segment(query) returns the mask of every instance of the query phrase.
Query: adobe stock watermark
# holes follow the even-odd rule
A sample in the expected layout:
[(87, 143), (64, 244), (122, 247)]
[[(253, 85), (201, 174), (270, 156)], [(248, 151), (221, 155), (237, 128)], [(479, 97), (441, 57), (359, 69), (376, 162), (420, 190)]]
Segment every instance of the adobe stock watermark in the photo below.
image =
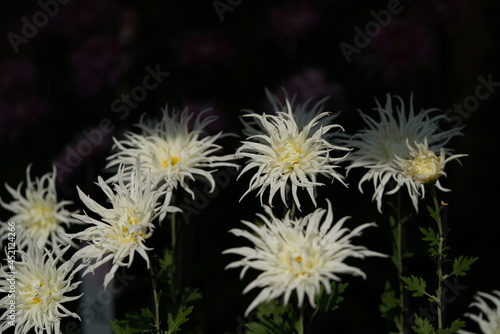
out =
[(184, 202), (179, 204), (179, 207), (182, 211), (182, 216), (185, 223), (189, 223), (191, 216), (197, 215), (204, 209), (209, 205), (211, 199), (215, 198), (219, 194), (220, 190), (225, 189), (230, 183), (232, 177), (238, 174), (238, 169), (235, 167), (230, 167), (225, 170), (219, 170), (214, 174), (215, 188), (211, 193), (209, 188), (211, 187), (209, 183), (204, 183), (202, 190), (195, 188), (193, 191), (195, 196), (192, 202), (186, 203)]
[[(453, 303), (469, 286), (463, 285), (458, 284), (458, 279), (455, 275), (453, 282), (450, 282), (450, 280), (445, 280), (443, 284), (442, 297), (441, 299), (442, 303), (442, 309), (444, 310), (447, 304)], [(413, 313), (410, 317), (409, 322), (410, 327), (415, 325), (415, 318), (417, 315), (421, 317), (425, 318), (431, 322), (433, 322), (437, 319), (438, 313), (437, 303), (431, 301), (428, 306), (424, 307), (419, 307), (418, 312)]]
[[(114, 296), (122, 292), (137, 276), (126, 274), (126, 267), (122, 267), (121, 271), (116, 272), (113, 280), (108, 285), (106, 289), (102, 289), (98, 291), (95, 297), (87, 296), (83, 296), (76, 313), (81, 317), (83, 323), (90, 323), (97, 320), (106, 306), (113, 302), (113, 296)], [(80, 321), (72, 320), (66, 323), (62, 332), (68, 334), (78, 334), (82, 332), (82, 325)], [(103, 319), (107, 321), (109, 319)]]
[[(370, 44), (372, 38), (378, 35), (382, 29), (389, 25), (392, 20), (392, 17), (401, 13), (404, 8), (400, 0), (390, 0), (387, 4), (387, 8), (377, 11), (371, 9), (370, 14), (374, 19), (366, 23), (363, 30), (357, 26), (353, 28), (355, 34), (353, 40), (353, 45), (346, 42), (341, 42), (339, 46), (348, 64), (351, 63), (353, 55), (357, 55), (366, 47)], [(413, 0), (406, 0), (407, 2), (411, 2)]]
[[(102, 118), (97, 127), (89, 130), (86, 129), (81, 132), (80, 138), (75, 145), (66, 145), (65, 152), (63, 161), (56, 161), (55, 165), (57, 169), (57, 173), (58, 181), (62, 181), (66, 174), (70, 174), (73, 170), (81, 164), (83, 160), (94, 152), (95, 148), (102, 144), (104, 139), (113, 132), (116, 126), (110, 118)], [(122, 93), (120, 97), (111, 102), (110, 108), (113, 113), (118, 115), (119, 120), (123, 120), (129, 116), (131, 110), (136, 109), (141, 102), (145, 100), (150, 92), (158, 87), (171, 73), (161, 71), (159, 64), (154, 69), (149, 66), (145, 67), (146, 74), (143, 78), (141, 83), (133, 87), (129, 93)]]
[(495, 91), (497, 87), (500, 87), (500, 81), (494, 81), (492, 72), (485, 77), (481, 75), (477, 77), (478, 83), (474, 90), (474, 93), (464, 98), (461, 103), (454, 103), (452, 107), (444, 111), (447, 122), (453, 122), (452, 127), (460, 127), (466, 119), (470, 117), (472, 113), (478, 109), (481, 101), (488, 100)]
[(7, 33), (7, 37), (16, 55), (19, 51), (19, 46), (22, 45), (28, 44), (30, 40), (37, 36), (40, 30), (48, 24), (49, 20), (55, 17), (59, 13), (61, 5), (64, 5), (70, 2), (70, 0), (39, 0), (37, 3), (41, 9), (35, 12), (31, 17), (31, 19), (25, 16), (21, 18), (22, 25), (20, 35), (13, 32)]
[[(258, 314), (257, 310), (255, 310), (250, 313), (246, 319), (240, 316), (239, 315), (237, 319), (238, 325), (237, 329), (236, 334), (243, 334), (248, 332), (248, 328), (247, 325), (258, 320), (257, 315)], [(227, 332), (226, 332), (223, 334), (232, 334)]]
[(221, 22), (224, 21), (225, 17), (224, 18), (224, 13), (228, 12), (232, 12), (235, 8), (235, 7), (239, 5), (244, 1), (242, 0), (215, 0), (211, 3), (218, 16)]

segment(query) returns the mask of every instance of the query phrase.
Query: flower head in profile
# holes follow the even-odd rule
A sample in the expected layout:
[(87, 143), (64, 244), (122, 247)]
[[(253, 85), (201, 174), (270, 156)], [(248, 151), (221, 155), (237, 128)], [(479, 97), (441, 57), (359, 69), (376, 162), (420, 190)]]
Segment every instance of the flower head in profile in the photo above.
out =
[[(0, 317), (0, 332), (5, 332), (10, 326), (15, 325), (15, 333), (27, 334), (33, 330), (36, 334), (49, 333), (61, 333), (60, 327), (61, 319), (67, 317), (80, 318), (77, 314), (70, 311), (63, 304), (81, 298), (81, 295), (68, 295), (75, 292), (80, 282), (74, 282), (74, 276), (76, 272), (73, 268), (74, 263), (70, 261), (65, 262), (61, 264), (62, 257), (69, 245), (57, 252), (46, 248), (40, 248), (31, 242), (26, 251), (19, 250), (18, 254), (21, 258), (8, 267), (1, 268), (0, 292), (7, 293), (0, 301), (0, 308), (6, 309)], [(15, 305), (15, 315), (13, 316), (10, 306)], [(15, 284), (15, 293), (8, 292), (14, 289), (10, 286)], [(31, 239), (27, 235), (26, 240)]]
[[(71, 223), (78, 223), (78, 221), (72, 217), (73, 212), (67, 210), (66, 206), (73, 203), (69, 201), (58, 200), (55, 181), (56, 177), (56, 169), (32, 180), (30, 176), (31, 164), (26, 171), (26, 187), (21, 182), (16, 189), (6, 185), (7, 190), (14, 200), (7, 203), (0, 199), (0, 204), (6, 209), (15, 214), (9, 218), (9, 221), (14, 221), (26, 230), (28, 235), (37, 247), (42, 249), (47, 246), (56, 251), (72, 242), (67, 235), (65, 228), (69, 227)], [(7, 238), (7, 224), (3, 223), (0, 226), (1, 239)], [(26, 248), (29, 241), (21, 237), (18, 241), (20, 248)]]
[(241, 268), (241, 279), (250, 268), (261, 272), (244, 290), (243, 294), (258, 287), (261, 291), (249, 306), (244, 314), (247, 315), (261, 303), (283, 296), (284, 305), (288, 303), (293, 292), (297, 295), (298, 307), (302, 307), (305, 297), (313, 307), (316, 307), (315, 298), (323, 285), (327, 293), (331, 292), (331, 281), (341, 281), (339, 275), (346, 274), (367, 277), (361, 269), (349, 265), (344, 262), (349, 258), (364, 258), (368, 256), (386, 256), (377, 252), (371, 251), (365, 247), (351, 244), (351, 239), (360, 235), (363, 230), (376, 224), (370, 223), (361, 225), (352, 230), (344, 227), (344, 223), (350, 217), (344, 217), (333, 225), (333, 215), (331, 206), (329, 201), (327, 210), (318, 208), (314, 212), (303, 217), (294, 219), (289, 214), (282, 219), (276, 218), (269, 207), (265, 207), (268, 217), (258, 214), (263, 223), (259, 226), (251, 222), (243, 221), (249, 230), (239, 229), (234, 229), (230, 231), (233, 235), (244, 237), (253, 243), (253, 247), (241, 247), (225, 250), (223, 254), (236, 254), (243, 258), (229, 264), (226, 268)]
[(438, 156), (434, 151), (430, 150), (426, 138), (423, 143), (414, 142), (415, 148), (407, 143), (410, 156), (409, 158), (396, 157), (395, 164), (400, 171), (400, 177), (398, 182), (410, 182), (408, 185), (408, 191), (414, 206), (417, 207), (419, 196), (423, 197), (425, 193), (425, 184), (433, 184), (441, 191), (446, 192), (450, 190), (441, 186), (439, 179), (442, 176), (446, 176), (445, 167), (446, 163), (450, 161), (468, 155), (464, 154), (456, 154), (447, 158), (445, 149), (441, 148)]
[[(481, 330), (481, 334), (496, 334), (500, 333), (500, 291), (496, 290), (491, 293), (491, 294), (483, 292), (478, 292), (474, 298), (475, 300), (470, 306), (475, 307), (481, 312), (478, 314), (467, 313), (465, 315), (476, 322)], [(458, 334), (474, 334), (474, 333), (459, 329)]]
[[(210, 182), (212, 192), (215, 188), (215, 181), (210, 170), (222, 166), (238, 167), (233, 163), (228, 162), (234, 156), (218, 156), (213, 153), (223, 148), (215, 143), (223, 134), (205, 135), (204, 130), (206, 126), (215, 121), (216, 117), (203, 117), (205, 113), (200, 113), (192, 123), (192, 113), (186, 109), (181, 113), (176, 111), (170, 112), (165, 107), (161, 120), (146, 120), (143, 115), (137, 127), (141, 130), (141, 134), (126, 132), (124, 140), (115, 140), (115, 145), (118, 151), (110, 157), (109, 167), (124, 165), (125, 177), (133, 170), (137, 155), (141, 155), (141, 168), (148, 171), (155, 179), (168, 185), (167, 190), (172, 190), (180, 186), (194, 197), (194, 193), (190, 188), (187, 181), (200, 178)], [(116, 181), (116, 176), (110, 179), (109, 181)]]
[(85, 267), (84, 275), (105, 263), (112, 261), (112, 267), (109, 273), (105, 275), (104, 288), (109, 283), (120, 266), (130, 267), (133, 262), (136, 253), (145, 259), (149, 268), (149, 259), (147, 251), (151, 249), (146, 247), (145, 242), (153, 233), (154, 226), (153, 221), (159, 216), (168, 212), (180, 211), (179, 209), (160, 202), (159, 197), (163, 196), (163, 188), (155, 189), (155, 183), (150, 174), (143, 175), (138, 158), (128, 184), (124, 180), (124, 172), (125, 168), (121, 166), (118, 171), (118, 179), (113, 189), (99, 176), (98, 183), (111, 204), (110, 208), (103, 207), (86, 195), (78, 188), (78, 192), (81, 200), (90, 210), (99, 215), (101, 219), (95, 219), (87, 215), (75, 215), (75, 217), (90, 225), (85, 230), (73, 234), (72, 238), (89, 243), (73, 255), (74, 260), (82, 260), (82, 264), (78, 269)]
[[(334, 170), (339, 167), (336, 163), (344, 158), (348, 153), (340, 157), (332, 157), (335, 150), (349, 151), (349, 149), (331, 144), (325, 137), (330, 130), (341, 127), (336, 124), (318, 125), (322, 118), (330, 116), (328, 112), (321, 112), (315, 115), (303, 116), (295, 116), (288, 100), (286, 104), (287, 111), (278, 111), (274, 114), (263, 114), (249, 113), (243, 116), (252, 118), (256, 121), (250, 125), (246, 125), (247, 129), (255, 128), (256, 133), (247, 138), (237, 150), (236, 155), (248, 159), (248, 163), (242, 170), (239, 177), (254, 168), (258, 169), (251, 178), (249, 188), (242, 197), (250, 192), (258, 189), (258, 193), (262, 204), (264, 192), (269, 189), (269, 198), (268, 202), (271, 207), (275, 195), (279, 190), (283, 203), (287, 204), (287, 191), (291, 188), (293, 200), (299, 210), (301, 206), (298, 194), (298, 189), (306, 189), (313, 203), (316, 204), (315, 197), (315, 187), (324, 184), (317, 181), (317, 176), (321, 175), (343, 183), (343, 176)], [(301, 125), (298, 120), (305, 120), (308, 116), (310, 120), (305, 125)]]
[[(396, 96), (395, 100), (400, 104), (393, 103), (393, 98), (388, 94), (385, 106), (381, 106), (377, 100), (378, 121), (365, 113), (360, 113), (367, 126), (343, 142), (354, 149), (347, 159), (350, 164), (346, 169), (362, 168), (366, 171), (359, 183), (359, 190), (363, 192), (362, 186), (364, 182), (371, 181), (374, 187), (374, 191), (372, 199), (376, 201), (378, 210), (382, 212), (382, 196), (395, 193), (403, 187), (407, 188), (413, 198), (415, 184), (413, 177), (406, 177), (401, 173), (402, 161), (413, 161), (418, 155), (420, 151), (412, 149), (408, 143), (425, 143), (426, 148), (422, 155), (429, 151), (439, 152), (448, 142), (452, 138), (461, 134), (461, 128), (454, 128), (446, 130), (440, 130), (438, 123), (445, 115), (430, 115), (438, 109), (423, 109), (416, 113), (411, 98), (409, 107), (405, 108), (404, 102), (401, 97)], [(450, 154), (451, 150), (444, 148), (445, 154)], [(415, 208), (418, 211), (417, 202), (413, 201)], [(406, 172), (411, 172), (409, 168)]]

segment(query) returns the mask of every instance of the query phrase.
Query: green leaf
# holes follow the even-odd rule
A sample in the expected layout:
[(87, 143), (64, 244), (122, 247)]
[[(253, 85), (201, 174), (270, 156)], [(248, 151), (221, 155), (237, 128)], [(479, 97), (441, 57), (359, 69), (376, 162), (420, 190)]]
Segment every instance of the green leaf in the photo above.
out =
[(411, 327), (416, 334), (436, 334), (436, 332), (433, 326), (426, 318), (422, 318), (418, 316), (415, 316), (415, 326)]
[(423, 278), (414, 276), (415, 275), (411, 275), (411, 277), (401, 277), (401, 278), (405, 285), (404, 287), (408, 290), (413, 292), (412, 296), (416, 297), (420, 297), (424, 295), (430, 296), (429, 295), (426, 291), (427, 286), (426, 282)]
[(188, 315), (192, 313), (193, 307), (193, 306), (186, 307), (184, 305), (179, 308), (177, 315), (174, 319), (171, 313), (168, 314), (167, 321), (168, 331), (165, 333), (170, 334), (171, 334), (176, 332), (180, 330), (180, 326), (189, 320)]
[(459, 256), (459, 257), (454, 259), (453, 265), (453, 269), (452, 271), (449, 275), (461, 276), (465, 276), (467, 271), (470, 270), (470, 266), (479, 259), (476, 257)]
[(323, 286), (320, 292), (316, 298), (317, 308), (313, 314), (313, 318), (318, 311), (324, 312), (328, 312), (333, 311), (339, 308), (339, 305), (345, 298), (341, 295), (345, 290), (349, 283), (338, 283), (332, 280), (331, 285), (331, 292), (328, 294)]
[(281, 316), (286, 315), (289, 311), (289, 307), (288, 305), (284, 305), (280, 303), (276, 300), (270, 300), (270, 301), (262, 303), (257, 307), (257, 316), (259, 319), (263, 319), (274, 316)]
[(115, 320), (109, 319), (109, 323), (114, 334), (136, 334), (141, 332), (141, 330), (139, 329), (131, 329), (128, 324), (127, 321), (119, 320)]
[(272, 300), (261, 304), (257, 307), (257, 321), (250, 323), (246, 325), (249, 334), (288, 334), (295, 333), (293, 324), (295, 323), (298, 318), (290, 305), (283, 305), (276, 300)]
[(435, 221), (437, 217), (436, 212), (431, 206), (427, 205), (427, 209), (431, 217), (432, 217)]
[(189, 304), (194, 301), (201, 299), (202, 299), (202, 295), (197, 288), (187, 287), (182, 291), (181, 300), (181, 304), (185, 305)]
[(428, 241), (429, 241), (429, 247), (439, 246), (439, 234), (435, 232), (432, 228), (429, 227), (428, 229), (423, 228), (419, 228), (422, 233), (424, 234), (424, 238), (421, 240)]
[(384, 292), (381, 296), (381, 303), (379, 307), (382, 317), (393, 322), (398, 330), (400, 330), (402, 326), (400, 322), (400, 318), (399, 316), (401, 311), (400, 302), (400, 298), (396, 297), (396, 293), (394, 289), (389, 282), (386, 282)]
[(465, 322), (459, 319), (455, 319), (457, 320), (453, 321), (449, 328), (445, 329), (440, 329), (436, 332), (439, 334), (453, 334), (457, 332), (462, 328), (464, 328), (466, 324), (465, 323)]

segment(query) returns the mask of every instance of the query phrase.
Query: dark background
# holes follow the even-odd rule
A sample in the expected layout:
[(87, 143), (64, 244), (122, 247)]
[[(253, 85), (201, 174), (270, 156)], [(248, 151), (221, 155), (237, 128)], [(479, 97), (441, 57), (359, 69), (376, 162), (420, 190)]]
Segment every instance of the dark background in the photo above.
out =
[[(179, 110), (187, 106), (196, 113), (209, 106), (220, 119), (210, 130), (240, 133), (239, 115), (242, 109), (267, 110), (264, 88), (279, 94), (283, 86), (301, 102), (310, 97), (332, 96), (325, 106), (332, 111), (343, 110), (337, 120), (350, 134), (364, 126), (357, 111), (371, 112), (377, 97), (383, 104), (387, 93), (401, 95), (407, 104), (412, 93), (416, 109), (438, 108), (444, 112), (474, 95), (481, 76), (500, 83), (498, 63), (499, 5), (496, 1), (429, 0), (400, 2), (400, 10), (348, 63), (339, 46), (343, 42), (354, 46), (355, 27), (364, 30), (367, 23), (374, 23), (373, 11), (387, 10), (389, 1), (274, 1), (259, 4), (249, 1), (233, 2), (227, 11), (217, 13), (212, 1), (74, 1), (58, 7), (58, 11), (15, 51), (9, 40), (13, 35), (22, 36), (26, 17), (30, 23), (42, 7), (38, 2), (11, 2), (1, 10), (2, 38), (0, 45), (0, 180), (13, 186), (24, 180), (26, 165), (33, 163), (33, 176), (49, 172), (54, 163), (68, 167), (68, 152), (82, 146), (86, 131), (96, 130), (103, 119), (110, 119), (115, 130), (103, 136), (62, 175), (58, 183), (59, 195), (81, 208), (76, 192), (76, 185), (97, 199), (102, 195), (93, 183), (99, 175), (104, 175), (104, 165), (112, 144), (111, 136), (118, 137), (135, 123), (143, 113), (156, 116), (165, 105)], [(441, 183), (452, 191), (441, 196), (448, 205), (446, 215), (450, 230), (448, 242), (453, 255), (471, 255), (480, 257), (468, 276), (458, 280), (464, 288), (449, 309), (449, 319), (463, 315), (475, 292), (498, 290), (499, 220), (497, 214), (500, 182), (497, 163), (499, 156), (498, 85), (487, 99), (479, 101), (477, 108), (443, 125), (443, 129), (464, 124), (463, 137), (453, 139), (449, 145), (458, 153), (468, 153), (461, 166), (454, 161), (447, 166), (448, 177)], [(220, 254), (223, 250), (240, 244), (227, 231), (261, 210), (253, 193), (238, 203), (248, 184), (248, 177), (236, 182), (234, 172), (230, 182), (219, 188), (217, 196), (208, 195), (198, 186), (207, 199), (184, 227), (185, 282), (199, 288), (205, 298), (196, 304), (189, 327), (208, 333), (234, 333), (242, 328), (244, 310), (255, 295), (242, 296), (241, 291), (250, 281), (251, 274), (240, 282), (237, 270), (223, 270), (234, 258)], [(367, 273), (368, 279), (344, 277), (350, 283), (342, 307), (328, 318), (318, 320), (319, 332), (352, 333), (388, 333), (387, 323), (379, 317), (378, 304), (385, 280), (394, 278), (394, 270), (388, 260), (370, 258), (357, 263)], [(331, 198), (336, 218), (351, 215), (351, 226), (377, 220), (378, 227), (367, 232), (357, 241), (385, 254), (391, 251), (387, 218), (376, 211), (367, 183), (365, 196), (358, 193), (357, 184), (360, 174), (351, 173), (348, 190), (336, 182), (321, 189), (319, 198)], [(168, 76), (124, 117), (110, 106), (113, 102), (142, 84), (147, 66), (169, 72)], [(423, 207), (419, 216), (407, 225), (408, 248), (418, 254), (407, 262), (408, 273), (422, 273), (432, 278), (434, 268), (419, 240), (418, 226), (428, 226), (430, 222)], [(117, 315), (139, 304), (147, 306), (146, 280), (139, 278), (118, 298)], [(238, 145), (237, 138), (223, 141), (225, 154), (234, 152)], [(138, 260), (130, 270), (138, 275), (146, 275), (144, 261)], [(0, 194), (3, 200), (10, 198), (2, 186)], [(9, 218), (9, 212), (2, 212), (2, 222)], [(411, 302), (415, 310), (422, 305)]]

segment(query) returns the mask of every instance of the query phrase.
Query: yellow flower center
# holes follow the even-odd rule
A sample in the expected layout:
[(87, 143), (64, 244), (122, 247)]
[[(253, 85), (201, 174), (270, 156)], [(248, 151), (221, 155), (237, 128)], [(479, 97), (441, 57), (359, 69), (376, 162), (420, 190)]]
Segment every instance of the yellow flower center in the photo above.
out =
[(53, 300), (58, 299), (54, 295), (55, 291), (49, 287), (51, 285), (44, 285), (43, 282), (38, 281), (38, 284), (30, 284), (21, 289), (20, 290), (20, 296), (24, 301), (26, 305), (34, 305), (41, 304), (36, 307), (46, 307), (47, 303), (43, 302), (44, 298), (49, 303)]
[(139, 238), (143, 238), (145, 234), (144, 233), (143, 229), (132, 231), (134, 232), (129, 232), (130, 227), (134, 226), (140, 223), (140, 221), (136, 214), (129, 212), (127, 215), (127, 222), (125, 226), (121, 226), (120, 232), (117, 233), (116, 238), (119, 242), (123, 243), (138, 242)]
[(29, 210), (30, 222), (28, 222), (31, 226), (36, 228), (45, 230), (46, 229), (55, 228), (57, 224), (57, 220), (54, 216), (54, 212), (53, 208), (47, 205), (43, 204), (36, 204)]
[(316, 250), (306, 245), (297, 249), (292, 249), (286, 248), (282, 250), (279, 254), (279, 258), (288, 270), (293, 276), (295, 278), (306, 275), (310, 275), (311, 271), (317, 264), (318, 258), (318, 254)]
[(179, 158), (174, 156), (169, 159), (163, 159), (162, 161), (162, 165), (166, 168), (168, 168), (170, 166), (175, 166), (180, 160)]
[(279, 147), (276, 149), (277, 157), (277, 164), (280, 166), (287, 165), (287, 169), (290, 171), (293, 170), (295, 164), (300, 164), (303, 158), (301, 147), (294, 140), (289, 138)]
[(418, 156), (413, 159), (415, 160), (409, 160), (405, 169), (405, 173), (416, 181), (424, 184), (431, 183), (435, 181), (442, 175), (441, 162), (439, 158), (435, 154), (435, 153), (429, 150), (419, 152)]

